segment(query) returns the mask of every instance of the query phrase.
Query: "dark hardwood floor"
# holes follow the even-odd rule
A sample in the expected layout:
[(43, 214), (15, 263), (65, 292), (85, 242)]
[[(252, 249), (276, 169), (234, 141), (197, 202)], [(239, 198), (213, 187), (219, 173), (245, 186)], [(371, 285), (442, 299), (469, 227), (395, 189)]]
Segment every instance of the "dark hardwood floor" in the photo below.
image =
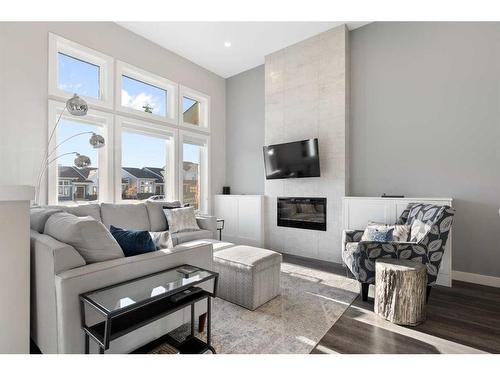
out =
[(379, 354), (480, 353), (500, 353), (500, 289), (455, 281), (452, 288), (434, 286), (427, 307), (427, 318), (424, 324), (414, 327), (401, 327), (385, 321), (373, 313), (373, 298), (364, 303), (359, 296), (335, 324), (330, 329), (313, 350), (312, 353)]
[[(395, 325), (377, 316), (373, 311), (373, 286), (370, 287), (370, 299), (364, 303), (359, 296), (313, 349), (312, 353), (376, 354), (449, 353), (500, 353), (500, 288), (496, 288), (455, 281), (452, 288), (438, 286), (433, 287), (427, 307), (427, 320), (417, 327), (404, 327)], [(291, 256), (284, 256), (284, 261), (338, 274), (345, 275), (345, 270), (338, 264)]]

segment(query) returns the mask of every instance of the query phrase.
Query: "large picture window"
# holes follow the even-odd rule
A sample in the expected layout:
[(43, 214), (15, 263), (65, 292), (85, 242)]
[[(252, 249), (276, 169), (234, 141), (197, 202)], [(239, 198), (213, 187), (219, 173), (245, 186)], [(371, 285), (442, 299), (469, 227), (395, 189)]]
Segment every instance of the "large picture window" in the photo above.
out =
[(138, 120), (134, 120), (119, 116), (117, 123), (118, 132), (116, 145), (118, 149), (115, 164), (117, 171), (115, 178), (120, 183), (116, 185), (121, 189), (117, 192), (122, 200), (139, 200), (152, 199), (156, 200), (173, 199), (177, 196), (173, 180), (175, 176), (175, 146), (176, 130), (160, 128), (156, 125)]
[[(107, 113), (89, 109), (87, 116), (80, 118), (73, 117), (64, 112), (64, 104), (56, 101), (49, 101), (49, 110), (48, 127), (50, 132), (54, 126), (60, 114), (64, 113), (55, 133), (55, 137), (51, 140), (48, 170), (49, 187), (48, 194), (48, 204), (78, 204), (113, 199), (108, 188), (110, 179), (109, 173), (110, 169), (109, 144), (96, 150), (88, 141), (94, 133), (102, 135), (105, 139), (109, 139), (113, 122), (113, 116)], [(79, 155), (89, 159), (85, 166), (80, 165), (77, 159)]]
[(193, 206), (197, 211), (205, 213), (209, 212), (208, 198), (209, 196), (208, 176), (209, 172), (208, 154), (209, 146), (209, 138), (202, 135), (181, 130), (180, 137), (181, 146), (180, 151), (181, 156), (180, 171), (180, 193), (183, 203)]

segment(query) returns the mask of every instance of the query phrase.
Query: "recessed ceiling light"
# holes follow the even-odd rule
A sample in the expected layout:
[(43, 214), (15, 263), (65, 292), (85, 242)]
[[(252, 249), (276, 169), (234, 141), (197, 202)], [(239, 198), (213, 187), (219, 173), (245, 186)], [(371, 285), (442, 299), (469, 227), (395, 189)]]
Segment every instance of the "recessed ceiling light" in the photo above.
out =
[(225, 43), (224, 41), (224, 46), (228, 48), (231, 47), (231, 42), (227, 41)]

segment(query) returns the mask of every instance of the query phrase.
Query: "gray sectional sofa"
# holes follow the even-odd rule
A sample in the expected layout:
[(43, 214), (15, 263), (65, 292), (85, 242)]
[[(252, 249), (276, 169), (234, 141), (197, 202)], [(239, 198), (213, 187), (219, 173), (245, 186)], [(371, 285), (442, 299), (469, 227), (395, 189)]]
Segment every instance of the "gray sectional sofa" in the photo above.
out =
[[(196, 217), (201, 230), (172, 234), (174, 248), (161, 250), (136, 256), (119, 258), (97, 263), (87, 264), (80, 254), (71, 246), (43, 233), (44, 223), (51, 212), (62, 210), (78, 216), (91, 216), (102, 223), (108, 228), (112, 225), (126, 229), (156, 231), (166, 230), (167, 222), (162, 207), (166, 202), (148, 202), (133, 204), (91, 204), (72, 207), (55, 206), (32, 209), (31, 227), (31, 337), (43, 353), (84, 353), (84, 337), (81, 325), (79, 294), (184, 264), (190, 264), (208, 269), (213, 269), (213, 249), (211, 243), (196, 240), (216, 237), (216, 217)], [(108, 352), (123, 353), (129, 352), (163, 335), (189, 321), (190, 315), (188, 310), (182, 310), (113, 341)], [(207, 308), (205, 304), (196, 305), (196, 316), (203, 314)], [(96, 352), (98, 347), (93, 347), (91, 341), (91, 352)], [(210, 283), (204, 286), (211, 289)], [(90, 320), (97, 318), (90, 316)]]

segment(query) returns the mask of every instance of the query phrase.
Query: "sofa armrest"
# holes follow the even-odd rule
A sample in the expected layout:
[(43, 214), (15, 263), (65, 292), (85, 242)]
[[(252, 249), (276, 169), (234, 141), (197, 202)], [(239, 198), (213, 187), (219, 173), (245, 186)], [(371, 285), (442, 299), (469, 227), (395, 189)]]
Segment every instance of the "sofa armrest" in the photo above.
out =
[(31, 229), (30, 237), (31, 243), (30, 245), (32, 258), (37, 272), (43, 272), (40, 268), (49, 265), (53, 267), (52, 271), (54, 275), (64, 271), (86, 265), (86, 263), (82, 256), (70, 245), (59, 241), (48, 235), (41, 234)]
[(61, 242), (47, 235), (38, 233), (37, 231), (31, 230), (30, 234), (31, 270), (30, 288), (31, 328), (31, 337), (43, 353), (57, 353), (57, 319), (56, 304), (55, 277), (57, 273), (81, 267), (86, 265), (86, 263), (79, 253), (71, 246)]
[(345, 243), (350, 242), (360, 242), (362, 236), (364, 232), (364, 230), (343, 230), (342, 240), (343, 246), (344, 249), (345, 247)]
[(201, 229), (210, 230), (213, 234), (213, 239), (217, 238), (217, 220), (216, 216), (197, 216), (196, 218), (198, 225)]
[[(130, 257), (120, 258), (92, 264), (62, 272), (55, 277), (55, 281), (59, 335), (58, 348), (58, 353), (84, 353), (84, 342), (81, 327), (81, 317), (79, 295), (83, 293), (131, 280), (185, 264), (189, 264), (209, 270), (213, 270), (213, 249), (211, 244), (203, 243), (197, 246), (160, 250)], [(154, 322), (150, 328), (144, 327), (133, 332), (121, 341), (117, 340), (111, 350), (130, 351), (151, 341), (150, 334), (143, 333), (153, 328), (159, 329)], [(158, 337), (176, 328), (187, 321), (182, 321), (184, 315), (190, 316), (181, 311), (177, 315), (166, 317), (168, 323), (163, 325), (160, 331), (155, 333)], [(99, 316), (94, 315), (92, 311), (87, 310), (86, 317), (89, 324), (96, 323)], [(197, 303), (196, 313), (199, 317), (206, 310), (206, 301)], [(213, 279), (199, 285), (202, 287), (212, 291)], [(146, 288), (150, 287), (148, 280), (139, 281), (136, 287), (140, 289), (143, 281)]]

